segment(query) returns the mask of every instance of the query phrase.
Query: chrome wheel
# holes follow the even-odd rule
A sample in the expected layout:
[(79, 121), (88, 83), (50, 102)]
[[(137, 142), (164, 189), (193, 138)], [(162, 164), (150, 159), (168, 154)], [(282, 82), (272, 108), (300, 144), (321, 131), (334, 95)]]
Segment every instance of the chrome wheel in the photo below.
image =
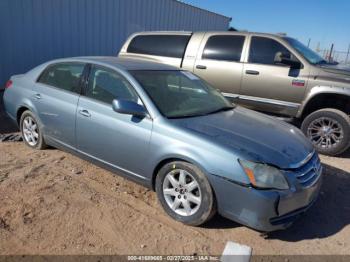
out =
[(182, 216), (190, 216), (196, 213), (200, 206), (202, 201), (201, 191), (198, 183), (190, 173), (185, 170), (181, 169), (174, 169), (168, 173), (165, 177), (163, 184), (163, 194), (166, 202), (169, 207), (176, 213)]
[(25, 141), (31, 146), (36, 146), (38, 142), (39, 136), (38, 127), (36, 121), (30, 116), (26, 116), (23, 121), (23, 127), (22, 125), (23, 134)]
[(344, 134), (343, 129), (339, 122), (334, 119), (326, 117), (318, 118), (311, 122), (307, 130), (307, 135), (311, 140), (314, 145), (320, 148), (331, 148), (336, 146), (342, 141)]

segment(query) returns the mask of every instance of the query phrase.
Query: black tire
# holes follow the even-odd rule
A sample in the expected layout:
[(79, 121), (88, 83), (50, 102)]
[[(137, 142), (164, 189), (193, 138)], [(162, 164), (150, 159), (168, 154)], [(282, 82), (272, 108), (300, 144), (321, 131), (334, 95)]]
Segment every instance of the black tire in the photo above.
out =
[[(155, 186), (158, 198), (163, 208), (169, 216), (178, 221), (188, 225), (194, 226), (198, 226), (206, 222), (212, 218), (216, 212), (216, 201), (214, 196), (213, 191), (204, 173), (200, 169), (193, 165), (189, 163), (180, 161), (175, 161), (167, 164), (162, 167), (159, 171), (156, 178), (156, 182)], [(195, 179), (198, 184), (200, 189), (201, 199), (201, 203), (197, 210), (194, 214), (188, 216), (184, 216), (179, 214), (172, 210), (166, 201), (163, 192), (163, 185), (166, 176), (169, 172), (180, 169), (185, 170)]]
[[(28, 146), (34, 149), (41, 150), (47, 148), (47, 146), (44, 140), (41, 129), (40, 128), (39, 122), (38, 122), (36, 117), (31, 111), (27, 110), (23, 112), (20, 119), (20, 129), (23, 139), (24, 143)], [(30, 142), (28, 142), (24, 133), (24, 120), (28, 117), (29, 117), (33, 120), (37, 127), (36, 131), (37, 131), (38, 136), (36, 144), (30, 144)]]
[[(345, 113), (339, 110), (330, 108), (321, 109), (314, 112), (309, 115), (303, 120), (302, 124), (301, 129), (306, 136), (312, 141), (315, 147), (318, 152), (325, 155), (334, 156), (338, 155), (342, 153), (349, 148), (350, 144), (350, 120), (349, 116)], [(323, 118), (330, 119), (337, 122), (341, 128), (343, 134), (339, 142), (327, 147), (323, 145), (317, 144), (311, 139), (310, 131), (308, 132), (309, 128), (315, 120), (316, 121)]]

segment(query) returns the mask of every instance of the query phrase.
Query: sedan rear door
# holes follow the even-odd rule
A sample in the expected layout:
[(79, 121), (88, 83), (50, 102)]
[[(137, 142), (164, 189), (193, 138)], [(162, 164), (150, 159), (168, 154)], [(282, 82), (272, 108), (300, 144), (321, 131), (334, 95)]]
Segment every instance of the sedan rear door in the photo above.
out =
[(74, 148), (75, 146), (75, 123), (76, 111), (80, 93), (80, 86), (85, 64), (84, 63), (68, 62), (58, 63), (48, 66), (39, 77), (33, 88), (34, 94), (32, 100), (43, 128), (46, 139), (52, 143)]

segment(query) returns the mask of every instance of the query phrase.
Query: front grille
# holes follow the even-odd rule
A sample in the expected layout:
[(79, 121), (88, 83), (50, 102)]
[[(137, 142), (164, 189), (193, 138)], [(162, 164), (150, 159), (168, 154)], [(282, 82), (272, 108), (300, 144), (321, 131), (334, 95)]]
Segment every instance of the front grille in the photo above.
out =
[(314, 185), (316, 183), (320, 176), (322, 172), (322, 166), (319, 158), (316, 152), (311, 159), (305, 164), (301, 167), (296, 170), (296, 175), (297, 179), (302, 186), (305, 187), (310, 187)]

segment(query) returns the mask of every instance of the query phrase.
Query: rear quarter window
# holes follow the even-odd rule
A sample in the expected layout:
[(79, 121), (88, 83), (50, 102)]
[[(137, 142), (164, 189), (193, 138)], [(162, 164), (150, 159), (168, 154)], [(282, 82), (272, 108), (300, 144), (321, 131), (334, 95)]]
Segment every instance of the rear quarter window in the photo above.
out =
[(190, 38), (190, 35), (138, 35), (133, 38), (130, 43), (127, 49), (127, 52), (132, 53), (146, 54), (149, 55), (162, 56), (178, 58), (182, 58), (186, 48), (188, 42)]

